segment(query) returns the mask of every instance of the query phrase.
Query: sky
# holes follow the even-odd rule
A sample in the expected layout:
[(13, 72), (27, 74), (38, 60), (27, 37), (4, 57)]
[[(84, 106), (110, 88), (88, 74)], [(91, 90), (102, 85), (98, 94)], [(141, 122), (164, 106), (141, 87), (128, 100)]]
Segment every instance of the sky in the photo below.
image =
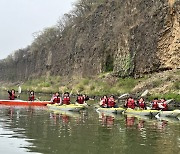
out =
[(63, 16), (64, 13), (68, 13), (73, 7), (73, 3), (77, 1), (78, 0), (0, 0), (0, 59), (4, 59), (5, 58), (14, 51), (19, 49), (24, 48), (31, 44), (33, 40), (33, 33), (43, 30), (44, 28), (52, 26), (56, 24), (59, 18)]

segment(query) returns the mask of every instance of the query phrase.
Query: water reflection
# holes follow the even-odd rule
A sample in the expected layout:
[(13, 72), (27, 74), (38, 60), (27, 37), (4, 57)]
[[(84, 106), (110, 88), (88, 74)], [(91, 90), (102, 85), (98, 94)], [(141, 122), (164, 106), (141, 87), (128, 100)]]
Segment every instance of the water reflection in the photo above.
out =
[[(80, 112), (82, 113), (70, 112), (50, 111), (46, 108), (38, 107), (4, 107), (0, 106), (0, 142), (8, 142), (1, 150), (6, 150), (13, 143), (14, 149), (21, 150), (25, 153), (31, 152), (47, 154), (52, 153), (58, 154), (61, 153), (66, 154), (73, 153), (78, 154), (91, 153), (95, 154), (108, 153), (116, 153), (120, 154), (127, 153), (145, 153), (150, 154), (155, 153), (160, 154), (171, 153), (172, 148), (174, 153), (178, 153), (180, 149), (180, 124), (179, 120), (170, 118), (165, 118), (158, 119), (140, 116), (125, 115), (106, 113), (97, 113), (93, 108)], [(164, 152), (164, 145), (166, 148), (166, 152)], [(11, 149), (12, 151), (6, 153), (11, 153), (15, 150)], [(13, 140), (18, 138), (20, 141)], [(15, 144), (19, 142), (21, 144)]]

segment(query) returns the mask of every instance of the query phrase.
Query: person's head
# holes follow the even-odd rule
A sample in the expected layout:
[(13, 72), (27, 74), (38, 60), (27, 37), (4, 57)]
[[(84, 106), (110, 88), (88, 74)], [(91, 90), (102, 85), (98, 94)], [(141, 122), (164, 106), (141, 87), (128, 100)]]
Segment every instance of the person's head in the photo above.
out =
[(127, 100), (127, 101), (131, 101), (133, 98), (130, 96)]
[(30, 91), (30, 95), (34, 95), (34, 91), (32, 91), (34, 90)]
[(144, 98), (142, 97), (138, 100), (141, 102), (145, 101), (144, 100)]
[(58, 91), (57, 93), (56, 91), (55, 96), (59, 96), (60, 95)]
[(114, 95), (111, 95), (110, 98), (114, 98)]
[(11, 93), (15, 94), (15, 90), (13, 89), (12, 88)]
[(167, 100), (165, 98), (161, 98), (160, 100), (161, 102), (165, 102)]
[(78, 94), (78, 97), (82, 97), (82, 94)]
[(109, 97), (112, 101), (114, 99), (114, 95), (112, 95)]
[(105, 95), (104, 94), (103, 99), (107, 99), (107, 95)]
[(154, 100), (154, 102), (158, 102), (158, 98), (154, 98), (153, 102)]
[(68, 97), (69, 96), (69, 92), (65, 92), (64, 95), (66, 97)]
[(86, 94), (81, 95), (85, 98), (86, 96)]

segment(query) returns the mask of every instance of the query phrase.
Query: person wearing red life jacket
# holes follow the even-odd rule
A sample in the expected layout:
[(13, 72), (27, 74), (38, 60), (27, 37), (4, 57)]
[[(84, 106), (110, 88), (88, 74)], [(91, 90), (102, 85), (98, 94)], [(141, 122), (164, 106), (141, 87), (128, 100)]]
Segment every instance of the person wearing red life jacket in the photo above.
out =
[(13, 89), (9, 91), (8, 89), (9, 98), (10, 100), (14, 100), (18, 97), (15, 95), (15, 90)]
[(61, 104), (61, 98), (59, 92), (57, 92), (52, 96), (51, 101), (52, 104), (58, 103), (56, 104)]
[(70, 99), (69, 92), (65, 92), (62, 100), (62, 104), (64, 104), (69, 105), (70, 103)]
[(108, 108), (113, 108), (117, 107), (116, 104), (115, 99), (113, 95), (111, 95), (108, 100)]
[(101, 99), (99, 104), (102, 108), (106, 108), (108, 104), (108, 98), (105, 94)]
[(78, 94), (76, 101), (78, 104), (84, 104), (85, 103), (85, 99), (82, 94)]
[(168, 110), (168, 104), (166, 102), (165, 98), (164, 98), (160, 99), (160, 100), (158, 105), (161, 110), (166, 111)]
[(29, 99), (27, 100), (31, 101), (34, 101), (35, 100), (35, 96), (34, 91), (30, 91), (29, 95)]
[(158, 106), (159, 101), (158, 98), (154, 98), (154, 99), (151, 104), (152, 107), (150, 108), (154, 110), (159, 110), (159, 104)]
[(145, 104), (144, 98), (141, 97), (137, 102), (137, 106), (141, 109), (147, 109), (146, 106), (146, 102)]
[(133, 98), (131, 97), (129, 97), (125, 103), (124, 107), (134, 109), (136, 105), (135, 106), (135, 102)]

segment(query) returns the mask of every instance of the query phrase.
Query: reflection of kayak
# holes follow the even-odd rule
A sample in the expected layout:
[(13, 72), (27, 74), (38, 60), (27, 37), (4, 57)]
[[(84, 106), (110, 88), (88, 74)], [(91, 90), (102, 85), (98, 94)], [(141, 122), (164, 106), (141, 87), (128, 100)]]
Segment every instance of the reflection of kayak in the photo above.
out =
[(139, 115), (134, 115), (134, 118), (135, 116), (138, 120), (142, 120), (147, 121), (151, 120), (149, 116)]
[(80, 115), (80, 113), (76, 112), (68, 111), (56, 110), (52, 110), (54, 114), (58, 114), (65, 115), (72, 117), (79, 117)]
[(83, 106), (75, 105), (76, 104), (65, 105), (51, 104), (47, 104), (47, 107), (50, 109), (56, 110), (67, 111), (79, 111), (83, 109), (84, 107)]
[(97, 110), (97, 111), (102, 112), (116, 113), (121, 113), (126, 109), (120, 108), (122, 107), (116, 108), (100, 108), (100, 106)]
[(0, 105), (16, 106), (45, 106), (51, 102), (49, 101), (30, 101), (16, 100), (0, 100)]
[(180, 110), (174, 110), (172, 111), (160, 111), (159, 114), (160, 117), (178, 117), (180, 114)]
[[(84, 103), (85, 104), (81, 104), (75, 103), (75, 104), (76, 105), (84, 108), (84, 109), (88, 108), (88, 104)], [(71, 104), (69, 105), (75, 105), (73, 104)]]
[(180, 122), (178, 118), (173, 117), (169, 117), (163, 116), (165, 117), (159, 117), (158, 120), (162, 121), (166, 121), (174, 123), (175, 122)]
[(99, 115), (99, 117), (102, 117), (102, 115), (105, 116), (110, 116), (117, 120), (118, 119), (119, 120), (124, 118), (125, 117), (121, 115), (123, 114), (118, 114), (110, 112), (104, 112), (96, 110)]

